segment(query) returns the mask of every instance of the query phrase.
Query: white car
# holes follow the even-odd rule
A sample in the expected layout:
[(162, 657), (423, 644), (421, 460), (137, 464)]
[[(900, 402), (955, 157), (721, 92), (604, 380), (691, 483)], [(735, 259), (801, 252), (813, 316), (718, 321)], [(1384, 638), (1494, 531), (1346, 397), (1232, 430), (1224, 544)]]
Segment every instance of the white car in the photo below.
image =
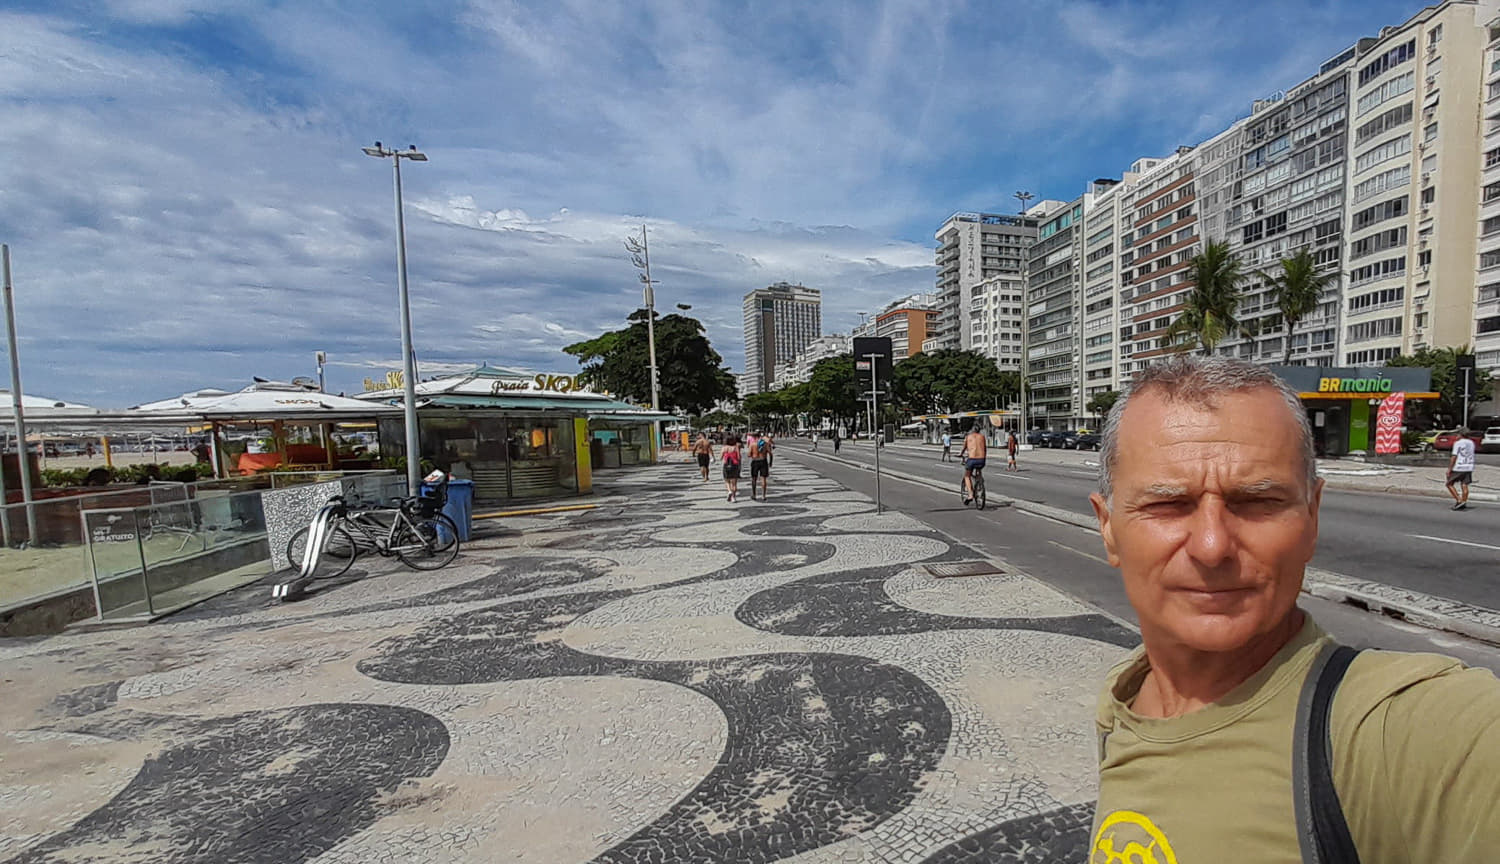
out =
[(1489, 426), (1485, 431), (1479, 447), (1479, 450), (1489, 452), (1492, 448), (1500, 451), (1500, 426)]

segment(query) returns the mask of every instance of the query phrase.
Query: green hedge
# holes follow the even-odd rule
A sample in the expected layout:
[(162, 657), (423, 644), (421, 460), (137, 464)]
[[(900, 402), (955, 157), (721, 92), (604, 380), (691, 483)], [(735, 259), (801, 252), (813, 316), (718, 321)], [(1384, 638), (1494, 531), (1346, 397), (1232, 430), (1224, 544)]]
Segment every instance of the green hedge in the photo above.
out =
[[(182, 482), (192, 482), (214, 476), (211, 463), (201, 462), (193, 465), (171, 466), (165, 463), (155, 464), (136, 464), (102, 469), (110, 472), (110, 483), (145, 483), (152, 479)], [(82, 467), (67, 469), (43, 469), (40, 473), (43, 486), (52, 487), (83, 486), (88, 475), (95, 468)]]

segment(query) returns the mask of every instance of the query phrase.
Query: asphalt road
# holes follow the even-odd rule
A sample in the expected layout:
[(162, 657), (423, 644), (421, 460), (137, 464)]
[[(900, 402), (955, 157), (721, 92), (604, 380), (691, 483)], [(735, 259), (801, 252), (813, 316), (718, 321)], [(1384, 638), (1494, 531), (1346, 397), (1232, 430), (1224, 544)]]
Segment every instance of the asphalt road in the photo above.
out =
[[(1452, 512), (1449, 499), (1331, 489), (1325, 489), (1320, 518), (1320, 537), (1312, 566), (1357, 578), (1402, 587), (1493, 609), (1500, 609), (1500, 504), (1471, 501), (1468, 511)], [(1031, 458), (1028, 451), (1018, 456), (1019, 472), (1005, 472), (1003, 455), (995, 454), (985, 475), (989, 491), (1093, 517), (1087, 495), (1095, 489), (1096, 468), (1083, 461), (1097, 462), (1098, 453), (1075, 454), (1078, 464), (1048, 464)], [(952, 485), (955, 498), (962, 473), (958, 461), (943, 463), (938, 454), (893, 445), (880, 450), (882, 466)], [(865, 441), (842, 446), (840, 457), (872, 464), (872, 450)], [(780, 451), (809, 447), (805, 440), (778, 442)]]
[[(959, 470), (926, 455), (889, 447), (881, 452), (882, 465), (952, 484), (953, 493), (889, 477), (883, 478), (881, 493), (886, 506), (902, 511), (1001, 561), (1134, 625), (1137, 620), (1122, 588), (1117, 571), (1104, 560), (1102, 543), (1095, 532), (1007, 507), (978, 511), (962, 506), (957, 491)], [(1323, 627), (1344, 642), (1358, 646), (1441, 653), (1500, 673), (1500, 648), (1450, 634), (1430, 630), (1306, 595), (1301, 604)], [(1011, 497), (1023, 497), (1082, 512), (1092, 481), (1082, 475), (1083, 469), (1051, 470), (1034, 466), (1000, 481), (1000, 490)], [(819, 453), (811, 453), (805, 441), (779, 441), (777, 458), (796, 460), (855, 490), (874, 495), (874, 473), (825, 458), (830, 446), (822, 442)], [(1356, 510), (1365, 498), (1389, 505), (1391, 514), (1405, 507), (1409, 512), (1429, 503), (1417, 497), (1350, 495), (1334, 508)], [(839, 456), (869, 461), (870, 448), (844, 445)], [(1356, 546), (1362, 536), (1390, 528), (1382, 515), (1380, 527), (1362, 528), (1346, 542)], [(1500, 509), (1492, 506), (1482, 512), (1492, 525)], [(1434, 547), (1443, 563), (1450, 545)], [(1494, 553), (1490, 553), (1486, 573), (1496, 572)], [(1459, 550), (1457, 560), (1472, 560), (1477, 556)], [(1425, 569), (1435, 570), (1460, 565), (1436, 563)], [(1429, 581), (1423, 590), (1441, 586), (1441, 581)], [(1367, 553), (1365, 561), (1379, 558), (1376, 553)], [(776, 500), (773, 470), (771, 500)], [(1369, 572), (1349, 574), (1373, 579)]]

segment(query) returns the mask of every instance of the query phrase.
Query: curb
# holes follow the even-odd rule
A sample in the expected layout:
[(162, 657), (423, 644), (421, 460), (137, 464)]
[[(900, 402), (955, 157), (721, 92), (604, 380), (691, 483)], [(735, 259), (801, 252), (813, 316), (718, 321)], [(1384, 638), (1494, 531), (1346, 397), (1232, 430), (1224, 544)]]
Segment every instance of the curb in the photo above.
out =
[[(1352, 606), (1429, 629), (1453, 633), (1488, 644), (1500, 646), (1500, 612), (1424, 593), (1358, 579), (1329, 571), (1308, 567), (1305, 572), (1302, 591), (1314, 597)], [(995, 496), (1002, 505), (1091, 531), (1097, 528), (1095, 520), (1063, 509), (1004, 496)], [(946, 492), (955, 490), (923, 478), (901, 472), (882, 470), (883, 475)], [(848, 466), (873, 472), (872, 466), (842, 458), (809, 453)], [(1405, 490), (1407, 494), (1424, 495), (1420, 490)]]
[(1303, 592), (1319, 598), (1350, 605), (1425, 628), (1450, 632), (1493, 645), (1500, 645), (1500, 612), (1407, 589), (1361, 580), (1328, 571), (1308, 567), (1304, 576)]

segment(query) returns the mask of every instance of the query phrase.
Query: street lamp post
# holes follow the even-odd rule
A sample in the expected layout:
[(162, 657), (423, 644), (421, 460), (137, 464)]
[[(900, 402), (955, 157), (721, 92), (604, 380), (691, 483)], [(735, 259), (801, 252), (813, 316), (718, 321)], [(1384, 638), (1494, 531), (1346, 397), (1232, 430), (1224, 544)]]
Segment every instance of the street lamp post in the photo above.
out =
[[(1021, 279), (1021, 379), (1019, 388), (1020, 422), (1022, 437), (1020, 443), (1025, 444), (1029, 435), (1030, 420), (1028, 395), (1029, 361), (1029, 297), (1029, 246), (1023, 252), (1021, 259), (1022, 270)], [(1032, 193), (1023, 190), (1013, 193), (1020, 203), (1020, 216), (1024, 216), (1030, 200), (1035, 197)]]
[[(644, 286), (643, 297), (647, 312), (648, 349), (649, 361), (651, 404), (653, 412), (659, 411), (659, 387), (654, 329), (654, 286), (658, 281), (651, 279), (647, 227), (643, 223), (641, 237), (637, 242), (633, 236), (625, 238), (625, 246), (632, 256), (632, 260), (636, 267), (643, 272), (638, 276)], [(652, 419), (652, 428), (653, 447), (660, 447), (662, 442), (659, 420)]]
[(404, 230), (404, 215), (400, 163), (403, 158), (418, 162), (428, 161), (428, 157), (412, 145), (406, 150), (394, 150), (384, 147), (378, 140), (373, 147), (362, 148), (364, 153), (375, 158), (392, 158), (394, 170), (395, 210), (397, 233), (397, 252), (398, 286), (402, 345), (405, 441), (408, 487), (408, 495), (419, 495), (421, 478), (419, 440), (416, 410), (416, 365), (413, 351)]

